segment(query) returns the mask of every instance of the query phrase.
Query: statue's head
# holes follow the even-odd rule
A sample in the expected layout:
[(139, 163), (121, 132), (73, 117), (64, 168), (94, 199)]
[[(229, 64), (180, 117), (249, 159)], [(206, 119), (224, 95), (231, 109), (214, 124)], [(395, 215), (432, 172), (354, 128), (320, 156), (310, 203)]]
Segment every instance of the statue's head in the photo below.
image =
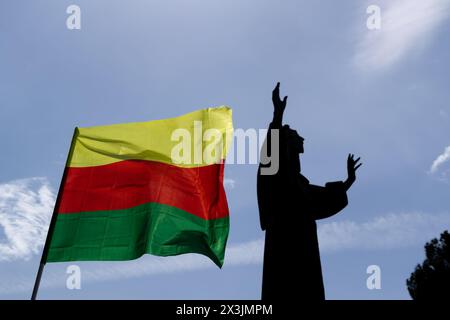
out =
[(304, 153), (304, 138), (299, 135), (296, 130), (291, 129), (288, 125), (284, 125), (282, 129), (287, 130), (288, 143), (289, 147), (290, 150), (297, 154)]

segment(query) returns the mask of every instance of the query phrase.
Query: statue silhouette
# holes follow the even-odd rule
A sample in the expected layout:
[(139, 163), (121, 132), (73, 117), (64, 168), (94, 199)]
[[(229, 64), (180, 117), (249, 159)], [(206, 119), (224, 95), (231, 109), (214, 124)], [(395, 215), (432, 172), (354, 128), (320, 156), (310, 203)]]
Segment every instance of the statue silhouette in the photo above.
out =
[(265, 241), (262, 292), (262, 300), (284, 299), (291, 300), (325, 300), (317, 233), (316, 220), (329, 217), (341, 211), (348, 203), (346, 192), (356, 180), (356, 170), (362, 165), (357, 163), (361, 158), (354, 160), (354, 155), (349, 154), (347, 161), (348, 179), (344, 182), (329, 182), (323, 187), (312, 185), (301, 173), (299, 154), (304, 152), (303, 144), (304, 139), (288, 126), (282, 124), (283, 115), (287, 102), (287, 96), (281, 101), (279, 94), (280, 82), (273, 91), (272, 97), (274, 108), (274, 114), (266, 140), (267, 150), (271, 150), (271, 130), (278, 129), (279, 161), (278, 171), (274, 174), (263, 174), (262, 169), (268, 166), (260, 162), (257, 179), (257, 193), (261, 227), (265, 232)]

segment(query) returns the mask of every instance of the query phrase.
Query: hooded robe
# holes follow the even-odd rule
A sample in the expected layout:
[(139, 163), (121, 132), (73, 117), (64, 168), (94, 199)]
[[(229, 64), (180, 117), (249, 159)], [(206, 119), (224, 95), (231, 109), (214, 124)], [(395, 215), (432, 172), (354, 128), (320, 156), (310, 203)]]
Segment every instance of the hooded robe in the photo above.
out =
[(324, 187), (313, 185), (300, 173), (300, 165), (299, 154), (294, 153), (288, 142), (289, 127), (276, 128), (273, 122), (269, 127), (269, 132), (266, 140), (267, 150), (271, 150), (270, 129), (279, 129), (279, 165), (277, 173), (273, 175), (261, 175), (261, 169), (266, 166), (260, 163), (257, 179), (257, 193), (261, 227), (265, 232), (265, 240), (263, 274), (262, 295), (262, 300), (324, 300), (325, 298), (317, 233), (316, 220), (329, 217), (337, 213), (347, 205), (347, 195), (343, 182), (329, 182)]

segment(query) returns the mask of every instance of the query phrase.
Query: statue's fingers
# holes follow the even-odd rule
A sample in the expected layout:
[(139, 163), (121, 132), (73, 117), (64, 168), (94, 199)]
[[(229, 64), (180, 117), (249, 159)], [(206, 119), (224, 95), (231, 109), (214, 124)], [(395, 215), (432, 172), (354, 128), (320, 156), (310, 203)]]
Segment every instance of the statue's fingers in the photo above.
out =
[(274, 100), (279, 99), (279, 89), (280, 83), (278, 82), (272, 93), (272, 99)]
[(275, 94), (279, 92), (280, 83), (279, 81), (273, 91), (274, 95)]
[(362, 167), (362, 163), (360, 163), (360, 164), (356, 166), (354, 170), (356, 171), (361, 165)]

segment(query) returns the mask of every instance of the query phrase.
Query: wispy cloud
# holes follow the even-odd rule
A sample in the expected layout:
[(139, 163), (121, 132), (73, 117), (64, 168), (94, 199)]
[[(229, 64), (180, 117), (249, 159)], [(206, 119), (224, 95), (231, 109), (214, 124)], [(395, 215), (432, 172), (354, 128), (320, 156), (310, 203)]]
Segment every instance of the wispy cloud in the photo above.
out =
[(372, 250), (402, 248), (414, 246), (421, 246), (432, 238), (438, 236), (444, 230), (450, 228), (450, 214), (429, 214), (417, 212), (415, 213), (407, 213), (391, 214), (377, 217), (369, 221), (360, 223), (352, 221), (346, 221), (326, 223), (321, 225), (318, 230), (318, 234), (320, 241), (320, 247), (323, 252), (331, 252), (343, 250), (355, 249)]
[[(186, 255), (167, 257), (145, 256), (143, 258), (125, 263), (121, 262), (109, 263), (109, 268), (89, 268), (83, 272), (83, 281), (98, 281), (113, 280), (119, 278), (124, 279), (150, 275), (180, 272), (184, 272), (216, 267), (209, 259), (201, 255), (193, 254), (186, 254)], [(263, 254), (263, 239), (238, 244), (230, 245), (227, 249), (225, 261), (226, 261), (226, 267), (242, 265), (258, 264), (262, 262)], [(51, 284), (58, 277), (50, 277), (50, 282), (46, 284), (51, 286)]]
[[(169, 257), (159, 257), (146, 255), (137, 260), (120, 262), (108, 262), (94, 263), (96, 262), (73, 263), (80, 265), (82, 274), (82, 283), (89, 283), (134, 278), (162, 274), (182, 272), (186, 272), (211, 268), (217, 268), (209, 259), (203, 256), (195, 254), (186, 254), (184, 255)], [(229, 245), (226, 252), (225, 267), (229, 267), (241, 265), (261, 264), (263, 256), (263, 239), (237, 244)], [(33, 282), (35, 278), (20, 278), (14, 277), (14, 279), (0, 282), (0, 295), (4, 295), (22, 292), (31, 292)], [(64, 287), (67, 276), (63, 270), (52, 270), (44, 273), (40, 288)]]
[[(438, 235), (445, 229), (450, 228), (450, 214), (402, 213), (380, 216), (365, 222), (344, 221), (319, 224), (318, 231), (321, 253), (329, 253), (347, 250), (381, 250), (423, 246), (425, 242)], [(200, 255), (189, 254), (173, 257), (164, 257), (146, 256), (137, 260), (125, 262), (101, 263), (101, 268), (99, 263), (82, 263), (82, 283), (109, 281), (162, 274), (200, 270), (215, 267), (209, 259)], [(257, 265), (262, 263), (264, 242), (263, 238), (252, 241), (229, 245), (227, 249), (224, 268), (243, 265)], [(0, 285), (0, 294), (4, 295), (19, 292), (30, 292), (34, 278), (16, 278), (12, 281), (3, 281)], [(65, 286), (66, 276), (62, 270), (53, 270), (45, 272), (41, 288), (61, 287)]]
[(450, 172), (450, 146), (449, 146), (445, 148), (444, 152), (437, 157), (433, 162), (429, 171), (430, 173), (431, 174), (436, 176), (440, 179), (446, 181), (448, 180), (448, 176)]
[(404, 56), (415, 51), (422, 49), (424, 44), (429, 41), (432, 35), (446, 18), (450, 15), (450, 0), (391, 0), (387, 1), (381, 1), (381, 30), (370, 30), (366, 29), (361, 35), (361, 40), (358, 44), (356, 53), (354, 59), (357, 66), (365, 70), (375, 70), (387, 68), (402, 60)]
[(48, 181), (44, 178), (29, 178), (0, 184), (0, 261), (8, 261), (20, 259), (29, 259), (41, 249), (46, 235), (53, 208), (55, 197)]
[(225, 188), (232, 189), (234, 189), (236, 181), (234, 179), (226, 178), (224, 180), (224, 184)]
[[(450, 214), (429, 214), (417, 212), (383, 215), (365, 222), (345, 221), (320, 223), (318, 233), (322, 253), (350, 250), (381, 250), (423, 245), (428, 240), (439, 235), (443, 230), (450, 228)], [(37, 254), (42, 247), (55, 200), (55, 196), (49, 183), (45, 178), (31, 178), (0, 184), (0, 226), (5, 236), (0, 236), (0, 261), (5, 262), (20, 259), (28, 259)], [(101, 263), (101, 269), (98, 262), (82, 263), (82, 275), (84, 283), (133, 278), (167, 273), (186, 272), (215, 267), (209, 259), (200, 255), (190, 254), (173, 257), (164, 257), (146, 256), (135, 261)], [(226, 253), (225, 268), (240, 265), (262, 264), (264, 239), (257, 239), (252, 241), (228, 245)], [(35, 278), (19, 277), (15, 276), (12, 280), (2, 279), (0, 286), (0, 295), (30, 291)], [(61, 287), (65, 285), (66, 274), (62, 271), (50, 270), (44, 274), (42, 288)], [(444, 153), (435, 160), (430, 171), (437, 172), (450, 158), (450, 146)]]

